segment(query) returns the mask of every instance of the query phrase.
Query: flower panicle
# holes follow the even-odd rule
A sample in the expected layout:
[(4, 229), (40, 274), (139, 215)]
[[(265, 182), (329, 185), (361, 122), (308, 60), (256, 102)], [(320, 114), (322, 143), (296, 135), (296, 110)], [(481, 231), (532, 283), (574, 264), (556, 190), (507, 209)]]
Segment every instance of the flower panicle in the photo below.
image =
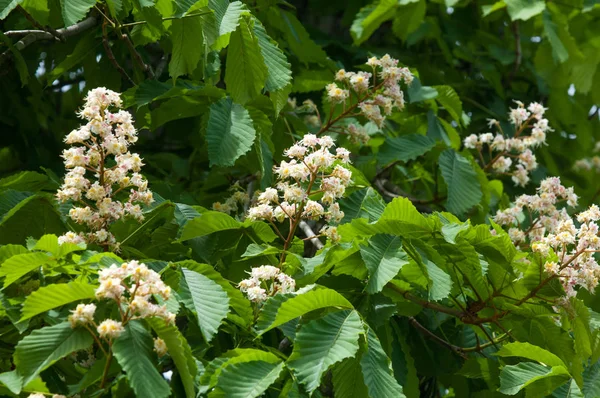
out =
[[(128, 215), (141, 222), (144, 218), (142, 206), (153, 203), (153, 194), (148, 188), (148, 182), (140, 173), (143, 163), (141, 157), (135, 153), (131, 153), (129, 149), (138, 139), (131, 114), (121, 109), (122, 103), (119, 94), (102, 87), (88, 91), (83, 109), (77, 114), (88, 123), (74, 130), (65, 137), (65, 143), (72, 146), (62, 152), (62, 156), (67, 171), (62, 185), (55, 195), (60, 202), (72, 201), (75, 205), (69, 212), (69, 217), (76, 223), (86, 225), (90, 232), (77, 234), (69, 232), (59, 238), (59, 243), (93, 243), (112, 248), (117, 248), (118, 244), (109, 229), (110, 224)], [(116, 197), (120, 192), (128, 193), (128, 199), (123, 202)]]
[(489, 129), (495, 128), (499, 131), (495, 134), (491, 132), (480, 134), (472, 134), (465, 138), (463, 142), (465, 148), (478, 150), (483, 160), (483, 149), (487, 147), (489, 153), (492, 157), (487, 165), (482, 165), (496, 173), (509, 175), (516, 186), (526, 186), (530, 180), (529, 174), (539, 166), (532, 150), (546, 143), (546, 133), (553, 131), (544, 115), (547, 109), (540, 104), (535, 102), (530, 103), (527, 107), (520, 101), (516, 101), (517, 107), (510, 110), (508, 117), (510, 122), (514, 125), (516, 132), (513, 137), (505, 136), (498, 121), (494, 119), (487, 120)]

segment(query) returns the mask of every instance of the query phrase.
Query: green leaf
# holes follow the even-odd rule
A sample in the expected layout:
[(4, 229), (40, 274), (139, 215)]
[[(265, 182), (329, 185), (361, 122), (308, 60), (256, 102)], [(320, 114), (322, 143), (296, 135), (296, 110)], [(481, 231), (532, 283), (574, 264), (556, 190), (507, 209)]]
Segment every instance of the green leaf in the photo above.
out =
[(267, 74), (267, 68), (261, 54), (261, 49), (257, 38), (252, 30), (252, 21), (241, 19), (238, 28), (232, 33), (228, 50), (226, 63), (225, 80), (226, 86), (228, 91), (236, 102), (243, 104), (258, 96), (265, 85)]
[(411, 33), (418, 29), (424, 21), (426, 13), (426, 0), (421, 0), (416, 2), (405, 5), (399, 8), (393, 22), (392, 29), (395, 35), (399, 38), (406, 41), (410, 33)]
[(48, 252), (53, 255), (54, 258), (58, 259), (63, 258), (69, 254), (78, 251), (82, 251), (86, 249), (85, 244), (77, 244), (67, 243), (59, 244), (57, 236), (52, 234), (48, 234), (41, 237), (35, 244), (32, 250), (36, 250)]
[(97, 0), (60, 0), (61, 6), (62, 16), (66, 27), (70, 26), (75, 24), (81, 20), (85, 17), (89, 9), (95, 5)]
[(95, 57), (97, 52), (97, 48), (101, 45), (101, 41), (96, 39), (96, 33), (93, 31), (82, 36), (78, 41), (72, 53), (68, 55), (64, 60), (54, 67), (47, 75), (46, 85), (51, 86), (55, 80), (65, 73), (73, 70), (77, 66), (81, 64), (87, 57)]
[(359, 336), (364, 333), (361, 320), (355, 310), (346, 310), (330, 313), (322, 318), (314, 320), (302, 326), (296, 335), (293, 351), (287, 362), (287, 366), (292, 369), (299, 381), (306, 386), (307, 392), (312, 393), (320, 384), (322, 375), (334, 364), (346, 358), (354, 357), (359, 348)]
[(128, 383), (135, 392), (136, 396), (143, 397), (151, 397), (155, 398), (168, 397), (171, 393), (169, 386), (163, 377), (156, 368), (155, 361), (156, 356), (153, 352), (153, 341), (152, 336), (146, 329), (141, 322), (137, 320), (133, 320), (126, 325), (122, 334), (114, 340), (112, 348), (113, 353), (119, 364), (127, 375)]
[(284, 32), (286, 42), (289, 46), (290, 50), (297, 56), (302, 63), (325, 63), (328, 57), (321, 47), (313, 41), (302, 23), (298, 20), (294, 14), (279, 8), (273, 15), (269, 22), (272, 24), (279, 24), (279, 28)]
[(191, 75), (197, 67), (203, 53), (202, 28), (202, 21), (197, 17), (191, 18), (182, 18), (173, 20), (170, 27), (171, 39), (173, 44), (170, 63), (169, 61), (169, 75), (174, 79), (182, 75)]
[(353, 309), (352, 304), (340, 294), (334, 290), (325, 288), (318, 288), (320, 289), (311, 290), (307, 292), (293, 296), (279, 306), (275, 320), (267, 327), (259, 332), (263, 335), (265, 332), (303, 315), (315, 310), (331, 307), (342, 309)]
[(346, 223), (358, 218), (365, 218), (369, 220), (369, 222), (374, 222), (380, 218), (385, 208), (385, 203), (377, 191), (370, 187), (352, 193), (349, 197), (340, 200), (340, 209), (346, 213), (341, 223)]
[(176, 263), (180, 266), (204, 275), (218, 284), (227, 292), (232, 309), (249, 325), (253, 322), (252, 308), (250, 302), (239, 289), (236, 288), (218, 272), (211, 266), (207, 264), (202, 264), (189, 260), (187, 260)]
[(17, 255), (6, 260), (0, 267), (0, 276), (5, 276), (4, 284), (4, 288), (9, 286), (21, 277), (45, 264), (54, 262), (53, 259), (44, 253), (27, 253), (23, 254)]
[[(536, 382), (542, 380), (546, 382), (559, 383), (554, 388), (568, 380), (570, 376), (569, 372), (562, 366), (556, 366), (551, 368), (546, 366), (530, 362), (522, 362), (516, 365), (505, 365), (500, 374), (500, 387), (498, 391), (504, 394), (510, 395), (514, 395)], [(543, 380), (552, 378), (558, 380)], [(541, 394), (540, 396), (544, 396), (547, 394)]]
[[(225, 166), (232, 166), (238, 158), (249, 151), (252, 147), (256, 134), (255, 128), (248, 112), (243, 106), (235, 103), (229, 98), (224, 98), (210, 106), (210, 113), (207, 128), (206, 138), (208, 146), (210, 165)], [(244, 68), (239, 65), (234, 67), (238, 71)]]
[(47, 188), (49, 184), (49, 180), (47, 176), (33, 171), (23, 171), (0, 179), (0, 191), (10, 189), (18, 191), (24, 191), (35, 192)]
[(74, 281), (74, 282), (59, 284), (54, 284), (42, 287), (28, 296), (23, 304), (23, 308), (21, 321), (32, 317), (39, 314), (75, 301), (95, 298), (95, 286), (86, 283)]
[(14, 354), (14, 359), (18, 373), (23, 377), (23, 385), (26, 385), (37, 377), (39, 373), (50, 366), (58, 360), (75, 351), (86, 349), (92, 344), (93, 340), (88, 331), (82, 328), (78, 328), (72, 329), (69, 322), (65, 322), (32, 331), (29, 335), (24, 338), (17, 344)]
[(242, 14), (248, 11), (242, 2), (238, 1), (231, 2), (227, 1), (211, 0), (209, 3), (209, 7), (214, 10), (215, 15), (218, 25), (218, 34), (221, 36), (234, 32), (239, 25)]
[(372, 329), (368, 327), (367, 336), (367, 348), (360, 361), (365, 383), (368, 389), (370, 398), (384, 398), (393, 397), (404, 398), (405, 396), (401, 387), (394, 377), (390, 362), (377, 337)]
[(350, 29), (351, 34), (354, 40), (354, 44), (358, 45), (365, 41), (380, 27), (382, 23), (394, 17), (393, 9), (397, 7), (399, 1), (395, 0), (376, 0), (376, 1), (364, 7), (357, 13)]
[(184, 279), (181, 282), (181, 297), (183, 302), (188, 308), (196, 313), (199, 326), (206, 341), (209, 342), (213, 338), (222, 322), (226, 317), (229, 311), (229, 297), (223, 288), (218, 284), (206, 276), (201, 274), (184, 268), (182, 271)]
[(562, 63), (568, 60), (569, 54), (567, 50), (561, 40), (558, 33), (558, 29), (557, 25), (552, 19), (551, 13), (547, 9), (543, 13), (543, 21), (544, 33), (548, 40), (552, 48), (552, 52), (554, 60)]
[(240, 229), (242, 224), (227, 214), (215, 211), (208, 211), (203, 213), (199, 216), (187, 222), (184, 226), (180, 240), (185, 241), (191, 239), (208, 235), (220, 231)]
[(167, 347), (169, 356), (171, 357), (177, 368), (178, 373), (184, 387), (186, 397), (193, 398), (196, 396), (194, 382), (197, 372), (197, 368), (195, 359), (192, 354), (192, 350), (187, 341), (176, 326), (169, 324), (158, 318), (149, 318), (148, 322), (159, 338), (163, 339)]
[(9, 210), (4, 215), (0, 220), (0, 244), (7, 244), (12, 243), (19, 244), (24, 243), (28, 237), (32, 237), (37, 238), (45, 234), (55, 234), (60, 235), (66, 231), (66, 229), (60, 215), (54, 206), (51, 199), (45, 195), (39, 195), (27, 196), (27, 194), (19, 194), (12, 190), (8, 190), (0, 193), (0, 215), (4, 209), (5, 200), (11, 201), (18, 198), (22, 199)]
[(361, 366), (359, 360), (356, 358), (348, 358), (334, 367), (332, 373), (332, 379), (336, 398), (368, 398), (369, 396), (368, 390), (364, 382)]
[(267, 389), (272, 384), (277, 380), (284, 366), (284, 363), (273, 363), (262, 361), (252, 361), (227, 365), (219, 376), (217, 386), (224, 391), (226, 397), (237, 398), (253, 398), (261, 396)]
[(551, 367), (560, 366), (567, 368), (563, 361), (556, 355), (542, 348), (526, 342), (514, 342), (503, 345), (501, 348), (495, 355), (503, 357), (520, 357), (540, 362), (540, 363)]
[(482, 195), (481, 187), (476, 174), (473, 168), (467, 159), (455, 152), (454, 150), (448, 149), (441, 153), (439, 159), (440, 170), (443, 178), (446, 183), (448, 192), (447, 210), (455, 214), (462, 215), (481, 201)]
[(545, 0), (505, 0), (510, 18), (514, 21), (517, 20), (521, 20), (525, 21), (541, 13), (546, 7)]
[(268, 72), (266, 77), (265, 88), (268, 91), (277, 91), (289, 85), (292, 80), (291, 66), (283, 52), (274, 40), (269, 37), (264, 27), (257, 18), (253, 18), (253, 32), (258, 41), (258, 44)]
[(425, 101), (436, 98), (438, 94), (437, 90), (435, 88), (427, 86), (422, 86), (422, 85), (419, 79), (415, 77), (413, 81), (407, 90), (408, 97), (410, 103), (415, 103)]
[(368, 245), (360, 248), (361, 255), (369, 272), (369, 279), (366, 287), (366, 291), (371, 294), (380, 292), (387, 283), (396, 276), (404, 264), (408, 263), (406, 255), (401, 249), (402, 245), (402, 239), (397, 236), (379, 234), (374, 236), (369, 240)]
[(6, 18), (10, 12), (20, 4), (24, 0), (0, 0), (0, 20), (2, 20)]
[(380, 151), (377, 155), (378, 161), (383, 164), (387, 164), (393, 162), (408, 162), (409, 160), (413, 160), (431, 150), (435, 145), (435, 140), (430, 137), (418, 134), (410, 134), (405, 136), (397, 137), (387, 138), (384, 144), (381, 146)]
[(450, 115), (456, 123), (461, 124), (461, 119), (463, 111), (462, 103), (458, 95), (454, 89), (450, 86), (443, 85), (441, 86), (432, 86), (438, 93), (436, 99), (439, 103)]
[(452, 279), (447, 273), (430, 260), (424, 258), (428, 277), (429, 293), (429, 299), (433, 301), (439, 301), (449, 296), (452, 288)]

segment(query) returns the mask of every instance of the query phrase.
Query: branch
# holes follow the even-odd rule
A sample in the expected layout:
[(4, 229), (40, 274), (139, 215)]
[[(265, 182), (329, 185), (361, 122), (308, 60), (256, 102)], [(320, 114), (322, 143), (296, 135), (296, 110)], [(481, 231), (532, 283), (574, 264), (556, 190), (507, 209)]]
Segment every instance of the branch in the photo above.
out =
[(134, 86), (136, 85), (135, 83), (127, 73), (120, 65), (117, 61), (110, 47), (108, 40), (106, 28), (107, 21), (105, 20), (102, 26), (102, 40), (105, 51), (108, 58), (111, 63), (124, 78)]
[[(35, 42), (41, 40), (57, 40), (53, 34), (42, 30), (28, 30), (24, 31), (9, 31), (4, 34), (8, 36), (21, 36), (24, 32), (24, 37), (13, 45), (15, 49), (21, 51)], [(56, 32), (58, 35), (65, 39), (79, 34), (95, 26), (98, 22), (97, 16), (91, 16), (74, 25), (65, 28), (59, 29)], [(9, 49), (0, 55), (0, 66), (10, 58), (12, 54)]]
[(19, 5), (17, 8), (33, 26), (37, 28), (47, 32), (51, 34), (58, 40), (64, 42), (65, 40), (55, 29), (49, 26), (43, 26), (32, 17), (24, 8)]
[(428, 337), (435, 341), (441, 345), (449, 349), (458, 355), (465, 359), (468, 359), (462, 348), (454, 345), (436, 335), (430, 331), (422, 325), (413, 317), (408, 317), (410, 323), (418, 330), (423, 334)]
[(302, 220), (302, 222), (301, 220), (299, 226), (303, 231), (304, 233), (310, 240), (317, 249), (318, 250), (323, 248), (324, 247), (323, 243), (319, 240), (314, 232), (310, 226), (306, 222)]

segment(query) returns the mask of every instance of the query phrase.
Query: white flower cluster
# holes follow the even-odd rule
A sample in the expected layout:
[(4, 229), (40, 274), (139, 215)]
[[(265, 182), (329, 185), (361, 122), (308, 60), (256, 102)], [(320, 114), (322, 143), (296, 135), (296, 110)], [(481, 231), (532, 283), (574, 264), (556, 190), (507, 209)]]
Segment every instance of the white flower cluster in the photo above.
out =
[(175, 314), (169, 312), (165, 305), (159, 305), (151, 302), (154, 296), (160, 296), (164, 301), (168, 300), (171, 294), (171, 288), (163, 283), (158, 273), (150, 269), (144, 264), (134, 260), (124, 263), (119, 267), (113, 264), (111, 267), (103, 269), (99, 274), (100, 287), (96, 291), (96, 299), (113, 299), (123, 308), (127, 308), (125, 313), (136, 318), (159, 317), (170, 323), (175, 322)]
[(394, 109), (402, 110), (405, 104), (404, 95), (399, 83), (410, 84), (414, 78), (409, 69), (404, 67), (398, 67), (398, 60), (392, 58), (387, 54), (380, 58), (374, 57), (368, 59), (366, 64), (372, 68), (372, 73), (363, 71), (357, 72), (348, 72), (342, 69), (337, 72), (335, 78), (342, 86), (332, 82), (326, 87), (328, 99), (334, 104), (342, 103), (346, 109), (346, 103), (352, 96), (352, 91), (356, 95), (359, 109), (364, 116), (378, 126), (382, 127), (386, 116), (391, 114)]
[[(598, 174), (600, 171), (600, 156), (594, 154), (594, 156), (577, 160), (574, 165), (574, 169), (577, 171), (583, 170), (588, 171), (593, 170)], [(596, 142), (594, 152), (600, 152), (600, 142)]]
[(532, 243), (532, 250), (546, 257), (550, 256), (550, 250), (553, 251), (552, 261), (546, 261), (544, 265), (545, 269), (549, 274), (558, 276), (569, 298), (576, 295), (575, 287), (581, 286), (593, 293), (598, 284), (600, 275), (600, 266), (593, 255), (600, 250), (600, 239), (598, 235), (599, 230), (597, 222), (600, 218), (600, 208), (594, 204), (587, 210), (582, 212), (577, 215), (578, 228), (571, 218), (561, 220), (554, 231), (546, 235), (540, 241)]
[(147, 268), (145, 264), (133, 260), (128, 263), (124, 263), (120, 266), (113, 265), (100, 271), (99, 278), (100, 286), (95, 290), (96, 299), (110, 299), (116, 301), (122, 317), (121, 321), (107, 319), (97, 325), (94, 320), (96, 304), (80, 304), (72, 311), (68, 319), (72, 327), (93, 325), (101, 338), (112, 339), (119, 337), (123, 331), (123, 324), (132, 319), (151, 317), (159, 317), (170, 323), (174, 323), (175, 315), (167, 310), (166, 305), (159, 305), (152, 302), (154, 296), (159, 296), (165, 301), (169, 299), (171, 292), (171, 288), (163, 283), (158, 273)]
[[(28, 398), (48, 398), (42, 393), (30, 393), (32, 394), (28, 395)], [(54, 394), (53, 393), (52, 398), (66, 398), (66, 396), (58, 394)]]
[(238, 286), (241, 291), (246, 294), (249, 300), (259, 303), (264, 301), (269, 297), (281, 293), (295, 292), (295, 280), (291, 277), (282, 272), (276, 267), (268, 265), (263, 265), (259, 267), (252, 268), (250, 278), (240, 281)]
[(157, 337), (157, 338), (154, 339), (154, 350), (160, 358), (166, 355), (168, 351), (167, 345), (163, 339)]
[[(566, 202), (567, 207), (576, 207), (578, 199), (572, 188), (565, 188), (558, 177), (551, 177), (542, 181), (535, 195), (522, 195), (517, 198), (513, 206), (503, 210), (498, 211), (494, 218), (495, 222), (501, 225), (510, 227), (508, 234), (516, 245), (541, 241), (545, 235), (554, 233), (562, 222), (572, 219), (565, 208), (560, 209), (556, 207), (562, 202)], [(522, 225), (523, 221), (527, 221), (528, 225), (525, 229)]]
[[(285, 151), (285, 156), (291, 159), (289, 162), (284, 160), (274, 170), (278, 177), (277, 188), (268, 188), (258, 196), (257, 204), (249, 209), (247, 217), (252, 220), (261, 220), (282, 222), (287, 218), (294, 225), (302, 219), (309, 219), (316, 220), (322, 218), (331, 223), (338, 223), (343, 219), (344, 214), (336, 200), (343, 196), (347, 187), (351, 182), (352, 172), (340, 164), (334, 165), (336, 161), (348, 164), (350, 152), (343, 148), (337, 148), (335, 155), (331, 151), (335, 141), (329, 136), (318, 137), (312, 134), (306, 134), (302, 140)], [(327, 232), (331, 238), (336, 236), (334, 227), (330, 228), (325, 227), (323, 233)], [(318, 193), (323, 195), (319, 201), (310, 199), (311, 195)]]
[[(543, 116), (546, 109), (541, 104), (533, 102), (526, 108), (522, 102), (516, 100), (517, 106), (509, 111), (509, 120), (515, 127), (515, 133), (513, 137), (506, 137), (498, 121), (493, 119), (489, 119), (489, 128), (495, 127), (500, 131), (494, 135), (490, 132), (478, 135), (472, 134), (464, 139), (464, 146), (469, 149), (477, 149), (482, 166), (486, 170), (490, 169), (497, 173), (510, 175), (516, 186), (525, 186), (530, 180), (529, 173), (537, 167), (537, 162), (532, 150), (546, 142), (546, 133), (553, 130), (549, 127), (548, 122)], [(488, 163), (484, 164), (483, 158), (485, 151), (485, 146), (491, 158)]]
[[(141, 204), (148, 205), (153, 202), (153, 195), (148, 189), (148, 183), (139, 172), (144, 163), (138, 154), (129, 152), (128, 147), (137, 141), (137, 133), (133, 125), (131, 114), (125, 110), (111, 111), (120, 108), (122, 104), (119, 94), (105, 88), (101, 87), (92, 90), (87, 94), (85, 106), (78, 114), (88, 122), (67, 135), (64, 142), (74, 146), (63, 151), (62, 157), (68, 172), (65, 176), (63, 185), (58, 191), (56, 196), (60, 202), (72, 201), (80, 206), (73, 207), (69, 213), (70, 218), (77, 223), (87, 225), (90, 231), (86, 234), (67, 233), (59, 238), (60, 243), (68, 242), (75, 243), (86, 242), (112, 247), (116, 245), (115, 238), (108, 230), (109, 224), (127, 215), (141, 221), (143, 217)], [(129, 189), (129, 196), (126, 202), (118, 201), (116, 195)], [(88, 179), (88, 174), (94, 177)]]
[[(213, 203), (212, 210), (222, 212), (228, 214), (234, 214), (243, 209), (250, 203), (250, 199), (247, 193), (243, 191), (237, 190), (227, 199), (224, 203), (218, 202)], [(240, 186), (236, 183), (236, 187)]]
[[(559, 202), (566, 202), (567, 207), (575, 208), (578, 199), (572, 189), (562, 186), (558, 177), (553, 177), (543, 180), (536, 195), (523, 195), (517, 198), (514, 206), (498, 212), (494, 220), (501, 225), (510, 226), (509, 235), (515, 244), (529, 246), (531, 250), (542, 255), (546, 260), (544, 267), (549, 274), (558, 276), (568, 296), (576, 295), (575, 287), (581, 286), (592, 292), (597, 285), (600, 274), (600, 266), (592, 255), (600, 249), (600, 241), (597, 222), (600, 218), (600, 208), (594, 205), (576, 217), (579, 228), (565, 207), (558, 209)], [(523, 220), (528, 220), (528, 227), (521, 226)], [(524, 216), (525, 209), (529, 217)]]

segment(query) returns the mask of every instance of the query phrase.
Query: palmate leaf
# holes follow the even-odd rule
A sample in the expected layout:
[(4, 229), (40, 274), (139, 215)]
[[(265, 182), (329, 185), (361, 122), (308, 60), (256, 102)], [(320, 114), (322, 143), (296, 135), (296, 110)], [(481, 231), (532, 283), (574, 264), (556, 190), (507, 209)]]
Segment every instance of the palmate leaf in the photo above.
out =
[(467, 159), (455, 152), (454, 150), (448, 149), (441, 153), (439, 159), (440, 171), (448, 188), (447, 210), (455, 214), (461, 215), (479, 203), (482, 197), (481, 187), (476, 174), (473, 168)]
[(0, 191), (10, 189), (18, 191), (24, 191), (35, 192), (53, 185), (47, 176), (33, 171), (23, 171), (0, 179)]
[(113, 353), (119, 364), (126, 373), (129, 384), (138, 397), (151, 397), (155, 398), (168, 397), (171, 392), (168, 384), (156, 368), (154, 363), (153, 342), (152, 335), (148, 332), (140, 321), (135, 320), (129, 322), (120, 336), (114, 340), (112, 349)]
[(262, 395), (272, 383), (276, 381), (284, 366), (283, 362), (277, 363), (273, 363), (262, 361), (251, 361), (232, 364), (226, 366), (219, 376), (217, 386), (224, 392), (226, 397), (237, 398), (254, 398)]
[(38, 252), (33, 253), (27, 253), (14, 256), (4, 261), (0, 267), (0, 276), (4, 276), (4, 288), (9, 286), (23, 276), (45, 264), (55, 263), (53, 258), (44, 253)]
[(384, 398), (393, 397), (404, 398), (405, 396), (401, 387), (394, 377), (389, 359), (385, 353), (376, 335), (372, 329), (368, 327), (367, 334), (367, 348), (362, 357), (360, 362), (363, 374), (365, 385), (367, 386), (370, 398)]
[(362, 257), (369, 272), (369, 280), (366, 287), (367, 292), (373, 294), (381, 291), (386, 284), (397, 275), (403, 265), (408, 263), (406, 253), (401, 251), (402, 241), (401, 237), (379, 234), (371, 238), (368, 245), (361, 247), (360, 251)]
[(505, 0), (507, 7), (508, 13), (512, 21), (513, 20), (521, 20), (525, 21), (541, 13), (546, 7), (545, 1), (541, 0)]
[(218, 27), (218, 33), (220, 37), (236, 30), (242, 13), (247, 12), (245, 5), (240, 1), (229, 2), (229, 0), (209, 0), (209, 6), (214, 12)]
[[(255, 139), (256, 133), (252, 120), (248, 112), (242, 105), (235, 103), (229, 98), (224, 98), (210, 106), (210, 113), (207, 128), (206, 138), (208, 146), (208, 154), (211, 166), (215, 165), (220, 166), (232, 166), (238, 158), (250, 150)], [(239, 72), (245, 69), (239, 65), (233, 67)]]
[(194, 383), (197, 372), (197, 366), (190, 347), (187, 341), (176, 326), (168, 324), (161, 319), (155, 318), (150, 318), (148, 322), (159, 338), (163, 339), (167, 347), (169, 355), (174, 362), (185, 390), (186, 397), (191, 398), (196, 397)]
[(267, 75), (267, 68), (261, 54), (261, 49), (257, 38), (253, 31), (252, 25), (252, 21), (241, 17), (239, 26), (231, 35), (230, 43), (228, 48), (226, 64), (225, 81), (227, 89), (231, 94), (232, 98), (238, 103), (243, 104), (259, 95), (264, 86)]
[(308, 392), (312, 393), (320, 384), (322, 375), (334, 364), (346, 358), (354, 356), (359, 348), (359, 336), (364, 333), (361, 320), (355, 310), (344, 310), (330, 313), (319, 319), (313, 320), (301, 327), (296, 336), (294, 343), (294, 350), (288, 360), (287, 364), (294, 372), (300, 383), (304, 384)]
[(315, 310), (331, 307), (342, 309), (353, 309), (352, 304), (339, 293), (334, 290), (326, 288), (318, 288), (301, 294), (296, 295), (281, 304), (277, 310), (277, 314), (273, 322), (267, 327), (259, 332), (260, 334), (286, 323), (298, 317)]
[(42, 287), (29, 295), (26, 299), (23, 305), (22, 316), (21, 321), (28, 319), (34, 316), (75, 301), (95, 298), (95, 286), (87, 283), (76, 281), (64, 284), (54, 284)]
[(218, 284), (206, 276), (201, 274), (184, 268), (182, 270), (183, 278), (180, 284), (180, 294), (184, 305), (192, 311), (196, 313), (199, 326), (206, 341), (209, 342), (217, 332), (220, 325), (227, 315), (229, 311), (229, 298), (225, 290)]
[(58, 360), (72, 352), (85, 349), (91, 345), (93, 341), (92, 337), (88, 331), (82, 328), (71, 328), (70, 323), (66, 322), (55, 325), (37, 329), (20, 341), (15, 348), (14, 359), (18, 373), (23, 377), (23, 385), (27, 385), (31, 381), (36, 378), (38, 374)]

